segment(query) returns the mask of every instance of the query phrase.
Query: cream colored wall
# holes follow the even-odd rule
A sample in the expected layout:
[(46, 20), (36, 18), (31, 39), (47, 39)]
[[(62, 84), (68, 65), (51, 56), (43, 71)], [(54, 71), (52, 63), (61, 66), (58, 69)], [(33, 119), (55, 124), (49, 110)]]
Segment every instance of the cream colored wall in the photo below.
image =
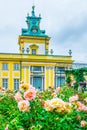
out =
[[(37, 54), (45, 54), (45, 44), (44, 43), (42, 44), (41, 43), (35, 43), (36, 46), (38, 46), (38, 48), (37, 49), (35, 48), (36, 50), (38, 50)], [(30, 51), (29, 54), (33, 54), (31, 53), (31, 48), (29, 47), (34, 44), (34, 43), (24, 43), (24, 48), (26, 50), (28, 47)], [(34, 49), (34, 48), (33, 48)], [(26, 52), (27, 53), (27, 52)]]
[[(26, 51), (26, 47), (27, 49), (30, 45), (34, 44), (39, 46), (38, 51), (39, 54), (45, 54), (45, 49), (49, 49), (49, 42), (50, 38), (36, 37), (32, 36), (34, 37), (30, 36), (26, 37), (27, 36), (19, 36), (18, 43), (19, 43), (20, 53), (21, 53), (22, 48), (25, 48)], [(42, 50), (42, 51), (41, 52), (41, 50)]]

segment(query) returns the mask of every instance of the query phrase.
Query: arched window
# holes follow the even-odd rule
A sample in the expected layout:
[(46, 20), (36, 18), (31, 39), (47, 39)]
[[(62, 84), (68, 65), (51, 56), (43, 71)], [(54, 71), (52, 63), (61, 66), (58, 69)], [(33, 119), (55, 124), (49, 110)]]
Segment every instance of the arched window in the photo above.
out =
[(34, 55), (38, 54), (38, 46), (34, 44), (30, 46), (30, 54), (33, 54)]

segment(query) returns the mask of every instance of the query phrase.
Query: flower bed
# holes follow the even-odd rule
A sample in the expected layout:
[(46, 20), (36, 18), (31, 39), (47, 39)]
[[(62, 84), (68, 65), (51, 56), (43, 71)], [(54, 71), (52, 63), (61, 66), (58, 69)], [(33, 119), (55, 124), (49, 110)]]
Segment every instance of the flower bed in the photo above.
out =
[(0, 94), (0, 130), (86, 130), (87, 128), (87, 93), (79, 93), (72, 88), (67, 87), (65, 86), (62, 88), (57, 88), (56, 90), (52, 88), (50, 88), (47, 90), (43, 92), (36, 91), (34, 87), (27, 85), (29, 84), (22, 83), (20, 87), (20, 91), (16, 92), (7, 91)]

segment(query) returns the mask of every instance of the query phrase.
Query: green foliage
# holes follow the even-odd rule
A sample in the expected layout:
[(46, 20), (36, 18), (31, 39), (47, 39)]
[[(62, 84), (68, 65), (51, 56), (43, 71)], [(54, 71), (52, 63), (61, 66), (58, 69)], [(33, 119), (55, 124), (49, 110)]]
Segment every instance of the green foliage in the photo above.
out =
[[(66, 75), (68, 75), (68, 83), (70, 81), (69, 77), (71, 76), (69, 75), (73, 75), (74, 79), (76, 82), (74, 87), (77, 88), (78, 88), (79, 82), (84, 82), (85, 80), (85, 75), (87, 75), (87, 68), (81, 68), (77, 69), (69, 70), (66, 71)], [(66, 82), (67, 82), (67, 81), (66, 80)]]
[(84, 76), (84, 72), (85, 70), (81, 68), (82, 69), (77, 69), (73, 71), (73, 74), (76, 81), (78, 83), (82, 81), (82, 82), (85, 80)]
[(66, 82), (69, 86), (71, 82), (71, 77), (68, 75), (66, 79)]
[[(87, 128), (87, 127), (82, 128), (80, 124), (81, 121), (82, 119), (83, 120), (87, 121), (87, 112), (84, 112), (80, 111), (80, 112), (75, 109), (73, 109), (71, 113), (67, 114), (58, 113), (53, 111), (50, 112), (45, 110), (42, 105), (44, 100), (51, 99), (53, 98), (53, 89), (49, 89), (43, 92), (38, 92), (36, 97), (34, 100), (30, 101), (30, 110), (27, 112), (21, 112), (18, 108), (17, 103), (14, 98), (14, 92), (6, 92), (5, 94), (1, 94), (0, 97), (0, 130), (4, 130), (7, 124), (9, 128), (9, 130), (21, 130), (19, 129), (28, 130), (86, 130)], [(66, 86), (65, 86), (61, 89), (60, 93), (57, 94), (57, 97), (61, 98), (62, 100), (67, 102), (69, 101), (69, 97), (74, 95), (77, 94), (77, 91), (72, 88), (70, 88)], [(82, 93), (80, 94), (81, 100), (82, 100), (87, 97), (87, 95), (86, 93)], [(77, 119), (77, 116), (81, 115), (81, 120)]]

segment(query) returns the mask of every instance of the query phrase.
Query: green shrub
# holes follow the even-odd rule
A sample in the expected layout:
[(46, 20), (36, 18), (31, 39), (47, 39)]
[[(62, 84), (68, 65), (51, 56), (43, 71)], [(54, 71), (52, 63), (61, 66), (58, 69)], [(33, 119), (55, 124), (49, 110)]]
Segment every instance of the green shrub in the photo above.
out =
[[(82, 93), (78, 94), (78, 92), (72, 88), (70, 88), (66, 86), (62, 87), (64, 88), (59, 88), (55, 90), (53, 89), (49, 89), (43, 92), (37, 92), (35, 98), (29, 101), (30, 104), (29, 109), (28, 111), (24, 112), (18, 108), (18, 102), (14, 99), (15, 92), (12, 92), (8, 91), (3, 94), (0, 94), (0, 130), (5, 130), (6, 126), (8, 126), (8, 130), (85, 130), (87, 129), (87, 125), (86, 123), (84, 127), (82, 126), (81, 125), (81, 121), (83, 121), (87, 122), (87, 102), (83, 100), (87, 98), (87, 93)], [(56, 111), (56, 107), (53, 109), (49, 111), (48, 112), (45, 105), (46, 101), (49, 101), (49, 104), (53, 99), (57, 99), (62, 101), (62, 103), (69, 103), (69, 97), (74, 96), (74, 95), (78, 95), (79, 99), (78, 99), (79, 101), (76, 100), (72, 103), (69, 104), (71, 104), (70, 112), (67, 112), (68, 107), (64, 108), (64, 110), (60, 111)], [(79, 102), (85, 105), (86, 110), (82, 110), (84, 109), (78, 111), (78, 105), (77, 105)], [(24, 93), (26, 92), (20, 92), (21, 95), (24, 101)], [(59, 105), (61, 105), (60, 103)], [(62, 109), (61, 107), (60, 109)]]

